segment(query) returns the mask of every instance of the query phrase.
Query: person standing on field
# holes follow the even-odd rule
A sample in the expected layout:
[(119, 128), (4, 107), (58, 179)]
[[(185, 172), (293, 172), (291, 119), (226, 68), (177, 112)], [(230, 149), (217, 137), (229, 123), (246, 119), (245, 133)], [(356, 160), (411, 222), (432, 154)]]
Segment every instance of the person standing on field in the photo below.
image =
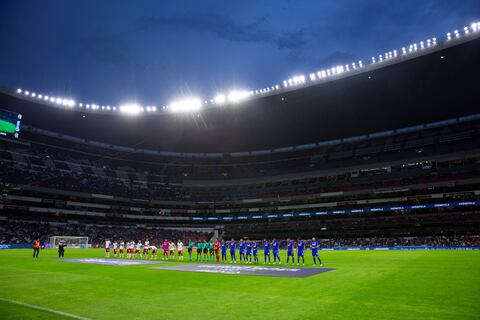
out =
[(64, 256), (64, 255), (66, 244), (64, 241), (61, 241), (58, 246), (58, 250), (59, 258), (63, 258)]
[(35, 239), (33, 246), (34, 250), (33, 254), (33, 258), (38, 258), (39, 253), (40, 249), (40, 241), (38, 238), (36, 241)]

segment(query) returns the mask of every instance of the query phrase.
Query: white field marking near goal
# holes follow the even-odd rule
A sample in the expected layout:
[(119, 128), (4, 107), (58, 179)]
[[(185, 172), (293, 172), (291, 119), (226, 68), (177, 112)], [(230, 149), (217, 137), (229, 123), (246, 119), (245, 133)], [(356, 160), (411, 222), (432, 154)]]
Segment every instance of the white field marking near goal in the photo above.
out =
[(88, 318), (68, 313), (44, 307), (30, 304), (19, 301), (9, 299), (1, 298), (0, 297), (0, 301), (3, 301), (9, 303), (26, 307), (33, 309), (44, 311), (74, 319), (85, 320), (90, 320), (92, 319)]

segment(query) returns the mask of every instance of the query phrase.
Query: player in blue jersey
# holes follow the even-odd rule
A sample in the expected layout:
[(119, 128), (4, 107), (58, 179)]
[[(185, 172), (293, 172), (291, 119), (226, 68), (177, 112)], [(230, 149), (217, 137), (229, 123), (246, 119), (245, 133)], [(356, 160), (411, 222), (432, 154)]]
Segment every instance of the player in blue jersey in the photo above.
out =
[(270, 244), (267, 239), (264, 239), (264, 245), (263, 243), (264, 253), (264, 264), (266, 264), (268, 258), (268, 263), (271, 264), (270, 253)]
[(226, 243), (223, 239), (221, 242), (221, 251), (222, 261), (224, 264), (227, 260), (227, 241)]
[(252, 257), (251, 252), (252, 254), (252, 243), (247, 238), (246, 244), (245, 242), (246, 250), (246, 260), (249, 265), (252, 261)]
[(315, 267), (316, 265), (316, 260), (317, 258), (320, 265), (321, 266), (323, 266), (323, 264), (320, 258), (318, 253), (318, 249), (319, 245), (318, 246), (318, 241), (316, 241), (315, 237), (313, 237), (311, 243), (310, 241), (310, 246), (312, 253), (313, 260), (314, 262)]
[(276, 264), (278, 259), (278, 264), (281, 264), (281, 260), (279, 254), (279, 242), (274, 238), (272, 242), (272, 247), (274, 262), (274, 264)]
[(302, 264), (303, 266), (305, 262), (304, 257), (305, 242), (302, 240), (298, 239), (297, 242), (297, 265), (301, 264), (300, 263), (300, 258), (302, 258)]
[(241, 238), (238, 245), (239, 247), (239, 255), (240, 263), (245, 262), (246, 262), (245, 253), (245, 243), (242, 238)]
[(259, 263), (258, 255), (258, 251), (259, 245), (257, 241), (254, 241), (252, 245), (252, 249), (253, 253), (254, 263), (257, 264)]
[(232, 238), (230, 242), (230, 253), (231, 261), (229, 262), (233, 263), (236, 263), (236, 253), (235, 251), (236, 243), (233, 238)]
[(291, 258), (292, 264), (296, 263), (293, 261), (295, 260), (294, 255), (294, 251), (293, 242), (290, 238), (288, 239), (287, 240), (287, 255), (286, 264), (288, 264)]

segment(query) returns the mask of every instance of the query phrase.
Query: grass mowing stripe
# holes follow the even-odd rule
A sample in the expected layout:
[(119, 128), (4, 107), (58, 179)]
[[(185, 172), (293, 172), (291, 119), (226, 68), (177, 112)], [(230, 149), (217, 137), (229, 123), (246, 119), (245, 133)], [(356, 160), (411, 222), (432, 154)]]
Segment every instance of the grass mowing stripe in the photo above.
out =
[(74, 319), (85, 320), (90, 320), (92, 319), (88, 318), (68, 313), (61, 311), (56, 310), (45, 307), (30, 304), (19, 301), (3, 298), (0, 297), (0, 301), (22, 306), (38, 310), (52, 313)]

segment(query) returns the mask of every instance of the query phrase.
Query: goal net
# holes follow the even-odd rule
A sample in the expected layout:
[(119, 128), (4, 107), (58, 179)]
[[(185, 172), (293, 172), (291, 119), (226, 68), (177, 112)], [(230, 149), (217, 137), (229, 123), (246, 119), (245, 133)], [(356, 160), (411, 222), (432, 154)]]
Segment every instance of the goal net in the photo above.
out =
[(85, 248), (90, 247), (90, 246), (88, 242), (89, 238), (87, 237), (75, 236), (53, 236), (49, 237), (49, 243), (50, 247), (55, 248), (57, 248), (60, 242), (64, 242), (66, 245), (66, 247), (75, 248)]

